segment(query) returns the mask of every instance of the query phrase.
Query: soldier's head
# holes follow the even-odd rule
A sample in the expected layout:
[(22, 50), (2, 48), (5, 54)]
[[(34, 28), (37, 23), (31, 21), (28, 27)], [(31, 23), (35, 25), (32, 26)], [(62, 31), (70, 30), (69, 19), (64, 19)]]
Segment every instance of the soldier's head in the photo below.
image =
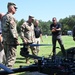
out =
[(0, 21), (5, 14), (4, 13), (0, 13)]
[(27, 20), (31, 23), (35, 22), (34, 21), (34, 17), (29, 15), (29, 20)]
[(7, 6), (9, 14), (10, 13), (15, 14), (16, 10), (17, 9), (16, 4), (12, 3), (13, 2), (8, 2)]
[(37, 20), (35, 20), (34, 23), (35, 26), (38, 26), (39, 25), (39, 21)]
[(57, 21), (56, 17), (53, 17), (52, 20), (55, 25), (57, 22)]

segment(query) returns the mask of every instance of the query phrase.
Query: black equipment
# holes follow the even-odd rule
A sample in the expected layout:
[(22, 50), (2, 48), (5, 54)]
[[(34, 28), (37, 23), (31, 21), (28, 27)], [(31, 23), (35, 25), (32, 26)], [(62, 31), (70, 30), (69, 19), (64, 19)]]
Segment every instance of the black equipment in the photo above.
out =
[(70, 47), (72, 48), (67, 49), (67, 58), (70, 59), (75, 59), (75, 47)]
[[(72, 54), (71, 50), (74, 51), (75, 49), (75, 47), (67, 49), (66, 52), (67, 50), (67, 57), (63, 57), (55, 56), (57, 57), (52, 56), (51, 58), (40, 57), (38, 56), (30, 55), (25, 44), (24, 43), (22, 49), (21, 47), (20, 55), (24, 57), (28, 57), (36, 59), (38, 59), (38, 63), (33, 64), (28, 66), (21, 66), (18, 68), (13, 69), (9, 69), (5, 70), (5, 67), (6, 68), (8, 67), (4, 66), (0, 65), (0, 68), (2, 66), (3, 69), (4, 67), (4, 70), (2, 71), (0, 71), (0, 75), (3, 75), (15, 73), (28, 71), (33, 72), (37, 71), (41, 73), (43, 73), (49, 75), (75, 75), (75, 64), (74, 53)], [(74, 55), (72, 57), (74, 58), (70, 58), (71, 55)]]

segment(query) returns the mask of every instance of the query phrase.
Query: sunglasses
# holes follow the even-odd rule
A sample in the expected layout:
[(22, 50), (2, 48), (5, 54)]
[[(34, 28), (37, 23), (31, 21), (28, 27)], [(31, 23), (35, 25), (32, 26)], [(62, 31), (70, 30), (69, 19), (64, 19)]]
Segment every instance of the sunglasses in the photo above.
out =
[(13, 7), (16, 9), (17, 9), (17, 7)]

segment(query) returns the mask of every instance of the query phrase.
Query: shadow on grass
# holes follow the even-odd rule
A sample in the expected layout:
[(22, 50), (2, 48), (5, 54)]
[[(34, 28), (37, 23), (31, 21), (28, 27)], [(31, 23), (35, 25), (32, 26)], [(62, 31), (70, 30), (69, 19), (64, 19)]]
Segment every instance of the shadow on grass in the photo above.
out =
[(25, 58), (16, 58), (16, 62), (14, 63), (26, 63), (22, 60), (25, 60)]
[(22, 61), (17, 61), (17, 59), (15, 63), (26, 63)]
[(60, 50), (57, 54), (57, 56), (62, 56), (62, 52)]
[(16, 58), (16, 62), (14, 63), (26, 63), (24, 62), (25, 58)]
[(25, 60), (25, 58), (16, 58), (16, 60)]

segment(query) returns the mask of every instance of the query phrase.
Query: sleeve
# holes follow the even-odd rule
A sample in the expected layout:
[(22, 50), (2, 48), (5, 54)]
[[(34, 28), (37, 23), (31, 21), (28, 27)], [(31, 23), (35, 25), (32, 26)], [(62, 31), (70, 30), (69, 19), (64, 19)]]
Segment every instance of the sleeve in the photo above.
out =
[(9, 24), (9, 28), (12, 35), (14, 39), (18, 39), (18, 34), (17, 29), (16, 25), (17, 27), (16, 21), (13, 17), (9, 16), (8, 19), (7, 23), (9, 23), (8, 26)]
[(29, 28), (26, 23), (25, 21), (21, 26), (21, 31), (20, 36), (23, 41), (25, 40), (28, 41), (28, 39), (24, 36), (25, 32), (25, 28), (26, 30), (28, 28), (29, 30)]
[(25, 39), (24, 34), (25, 29), (25, 25), (24, 22), (21, 26), (21, 31), (20, 36), (23, 41)]
[(61, 25), (62, 27), (61, 23), (57, 23), (56, 29), (59, 29), (56, 31), (61, 31), (62, 28)]

